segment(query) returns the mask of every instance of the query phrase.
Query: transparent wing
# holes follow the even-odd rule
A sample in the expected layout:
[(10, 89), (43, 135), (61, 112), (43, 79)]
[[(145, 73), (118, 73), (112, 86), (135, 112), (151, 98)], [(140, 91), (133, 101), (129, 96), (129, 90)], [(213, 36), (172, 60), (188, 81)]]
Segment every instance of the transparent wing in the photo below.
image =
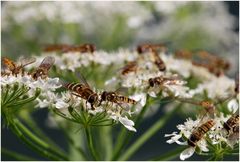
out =
[(82, 83), (88, 87), (90, 88), (90, 87), (85, 78), (82, 74), (78, 71), (76, 74), (80, 81)]
[(39, 67), (45, 68), (45, 69), (49, 70), (51, 68), (55, 61), (54, 57), (50, 56), (46, 56), (48, 57), (45, 57)]
[(33, 63), (36, 61), (36, 58), (33, 57), (29, 58), (20, 57), (20, 60), (19, 58), (21, 65), (22, 67), (23, 65), (23, 67)]
[(137, 62), (135, 61), (131, 61), (129, 62), (124, 66), (116, 70), (119, 72), (123, 73), (124, 71), (131, 70), (137, 67)]
[(115, 90), (115, 93), (123, 95), (127, 95), (128, 93), (128, 88), (124, 87), (119, 87), (119, 88)]

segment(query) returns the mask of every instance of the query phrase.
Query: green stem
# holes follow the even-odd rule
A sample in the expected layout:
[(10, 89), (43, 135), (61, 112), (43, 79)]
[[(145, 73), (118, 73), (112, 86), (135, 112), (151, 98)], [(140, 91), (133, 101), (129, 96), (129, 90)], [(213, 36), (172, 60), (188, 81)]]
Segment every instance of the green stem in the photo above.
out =
[(21, 132), (15, 125), (11, 125), (11, 128), (12, 130), (19, 138), (20, 139), (33, 150), (38, 153), (47, 158), (51, 160), (58, 161), (56, 160), (61, 160), (61, 159), (50, 153), (48, 151), (41, 148), (37, 145), (32, 142), (24, 136)]
[(28, 156), (23, 155), (13, 151), (7, 150), (9, 149), (1, 148), (1, 153), (5, 155), (14, 159), (14, 160), (23, 161), (35, 161), (37, 160)]
[[(102, 145), (101, 149), (103, 149), (105, 154), (104, 160), (110, 160), (112, 153), (113, 150), (112, 145), (112, 132), (111, 134), (112, 127), (100, 127), (102, 128), (98, 129), (99, 131), (100, 139), (101, 147)], [(103, 152), (102, 150), (101, 152)]]
[(180, 153), (186, 148), (184, 147), (177, 147), (177, 148), (171, 151), (169, 151), (166, 153), (157, 157), (153, 157), (155, 158), (150, 159), (150, 161), (166, 161), (171, 160), (180, 155)]
[(150, 138), (160, 129), (161, 129), (174, 113), (171, 111), (162, 118), (159, 120), (150, 128), (140, 137), (129, 147), (119, 160), (122, 161), (124, 161), (130, 158), (139, 148), (140, 147)]
[(63, 154), (63, 150), (51, 139), (41, 130), (35, 121), (31, 116), (30, 114), (29, 116), (23, 119), (23, 121), (24, 119), (30, 128), (31, 129), (36, 133), (40, 136), (39, 137), (45, 141), (52, 146), (55, 150), (60, 150)]
[(50, 152), (63, 159), (63, 160), (67, 160), (68, 158), (58, 152), (58, 151), (51, 149), (49, 145), (40, 139), (36, 136), (22, 124), (21, 123), (20, 121), (16, 120), (15, 119), (15, 123), (16, 127), (17, 127), (23, 132), (33, 141), (38, 145), (44, 148)]
[[(122, 150), (125, 145), (126, 147), (126, 145), (129, 141), (133, 135), (132, 131), (131, 134), (126, 128), (122, 126), (120, 134), (118, 136), (116, 145), (114, 151), (113, 155), (112, 160), (116, 160), (119, 157)], [(148, 106), (151, 105), (152, 100), (151, 102), (150, 98), (147, 98), (147, 101), (145, 105), (142, 109), (138, 116), (137, 116), (135, 121), (136, 127), (138, 127), (146, 111)], [(127, 135), (128, 133), (128, 137)]]
[(93, 142), (92, 135), (89, 127), (87, 125), (84, 129), (86, 134), (88, 147), (90, 151), (92, 156), (94, 159), (94, 160), (98, 160), (98, 157), (94, 147)]
[[(70, 137), (69, 132), (69, 131), (64, 128), (60, 122), (56, 121), (59, 127), (63, 132), (63, 134), (67, 140), (67, 141), (71, 146), (69, 147), (72, 147), (80, 153), (80, 156), (84, 159), (77, 159), (80, 160), (87, 160), (87, 156), (86, 154), (80, 146), (77, 146), (77, 145), (76, 141), (75, 143), (72, 137)], [(74, 134), (71, 134), (71, 136), (74, 136)]]

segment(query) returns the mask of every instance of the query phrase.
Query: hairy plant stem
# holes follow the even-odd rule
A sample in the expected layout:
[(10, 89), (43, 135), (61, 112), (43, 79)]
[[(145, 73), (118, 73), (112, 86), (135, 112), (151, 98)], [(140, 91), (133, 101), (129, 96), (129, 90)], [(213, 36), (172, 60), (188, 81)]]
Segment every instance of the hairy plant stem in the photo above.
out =
[(129, 147), (121, 157), (119, 160), (122, 161), (128, 160), (145, 142), (155, 134), (158, 130), (162, 128), (174, 113), (172, 112), (176, 109), (171, 110), (173, 111), (168, 112), (168, 114), (167, 114), (162, 118), (161, 118), (151, 127), (141, 136)]

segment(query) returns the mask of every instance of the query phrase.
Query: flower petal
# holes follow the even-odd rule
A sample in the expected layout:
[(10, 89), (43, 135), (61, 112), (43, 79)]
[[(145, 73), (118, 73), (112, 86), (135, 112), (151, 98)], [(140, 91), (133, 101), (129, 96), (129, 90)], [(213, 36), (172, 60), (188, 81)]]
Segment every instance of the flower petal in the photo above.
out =
[(56, 108), (60, 109), (69, 107), (69, 104), (66, 103), (60, 100), (60, 102), (59, 100), (56, 104)]
[(195, 147), (190, 147), (186, 149), (180, 154), (180, 159), (183, 160), (184, 160), (192, 156), (195, 151)]
[(233, 99), (229, 101), (227, 107), (228, 105), (228, 110), (234, 113), (238, 110), (239, 105), (236, 99)]
[(140, 94), (136, 94), (134, 95), (129, 97), (137, 101), (140, 101), (141, 106), (144, 106), (146, 103), (146, 94), (144, 93), (138, 93)]

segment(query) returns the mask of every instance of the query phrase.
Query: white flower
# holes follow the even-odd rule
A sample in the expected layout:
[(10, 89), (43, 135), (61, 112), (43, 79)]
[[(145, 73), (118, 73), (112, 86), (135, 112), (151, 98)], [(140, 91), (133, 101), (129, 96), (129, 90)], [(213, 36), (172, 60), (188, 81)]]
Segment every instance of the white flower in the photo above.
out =
[(229, 97), (234, 95), (234, 90), (235, 84), (234, 80), (229, 78), (225, 76), (220, 76), (222, 77), (215, 77), (200, 84), (199, 84), (197, 88), (190, 91), (190, 92), (192, 95), (201, 94), (206, 90), (209, 98), (216, 99), (220, 99)]
[(184, 160), (190, 157), (194, 154), (195, 150), (195, 147), (190, 147), (186, 149), (180, 154), (180, 159), (183, 160)]
[(131, 96), (128, 96), (132, 99), (133, 99), (141, 104), (142, 107), (145, 106), (146, 102), (146, 93), (138, 93), (136, 94), (135, 94)]
[(238, 110), (239, 106), (239, 102), (238, 104), (237, 99), (233, 99), (229, 101), (227, 107), (228, 105), (228, 110), (233, 113), (234, 113)]
[[(208, 142), (210, 142), (214, 145), (219, 143), (220, 142), (226, 142), (226, 139), (221, 135), (222, 127), (223, 129), (222, 122), (227, 119), (222, 115), (224, 114), (220, 114), (220, 116), (215, 118), (213, 127), (199, 140), (195, 142), (196, 146), (194, 147), (190, 146), (186, 149), (180, 154), (180, 159), (183, 160), (184, 160), (190, 157), (194, 154), (196, 147), (198, 147), (201, 151), (205, 152), (209, 152), (207, 140), (206, 138), (209, 138)], [(171, 137), (170, 139), (165, 142), (170, 143), (168, 144), (176, 143), (180, 145), (188, 145), (186, 138), (189, 139), (191, 135), (196, 128), (200, 126), (204, 123), (209, 120), (208, 117), (204, 117), (206, 118), (198, 118), (195, 120), (190, 119), (190, 118), (183, 124), (177, 125), (177, 127), (180, 131), (179, 133), (175, 132), (174, 132), (171, 134), (166, 134), (165, 137)]]
[(123, 123), (124, 127), (126, 127), (128, 130), (136, 132), (136, 129), (132, 126), (134, 126), (134, 122), (133, 121), (128, 119), (127, 116), (123, 117), (119, 114), (113, 113), (110, 115), (110, 119), (111, 118), (114, 120), (119, 121), (122, 125)]
[(67, 103), (61, 100), (59, 101), (57, 101), (55, 105), (55, 106), (57, 109), (61, 109), (68, 108), (70, 105)]
[(131, 120), (129, 120), (126, 116), (124, 117), (119, 117), (119, 120), (128, 130), (136, 132), (136, 129), (132, 126), (134, 126), (134, 122)]

